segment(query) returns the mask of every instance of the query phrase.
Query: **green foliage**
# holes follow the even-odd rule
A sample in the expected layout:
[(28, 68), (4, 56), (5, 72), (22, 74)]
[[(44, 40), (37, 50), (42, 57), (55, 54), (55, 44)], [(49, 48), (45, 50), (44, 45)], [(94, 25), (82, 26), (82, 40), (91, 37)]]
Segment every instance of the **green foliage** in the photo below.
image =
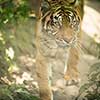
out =
[(10, 63), (11, 60), (7, 54), (6, 51), (7, 50), (9, 46), (8, 47), (9, 41), (8, 43), (8, 38), (5, 34), (4, 32), (0, 31), (0, 77), (2, 77), (7, 74), (9, 66), (10, 66), (11, 62)]
[(79, 99), (83, 94), (83, 99), (81, 100), (84, 100), (84, 98), (87, 98), (87, 100), (100, 100), (100, 62), (98, 63), (97, 63), (91, 66), (91, 67), (88, 74), (88, 82), (86, 83), (82, 86), (81, 87), (79, 93), (80, 91), (80, 93), (76, 100), (80, 100)]
[(97, 43), (97, 45), (98, 49), (97, 47), (98, 53), (98, 57), (100, 60), (100, 43)]
[(28, 90), (29, 89), (26, 89), (24, 85), (16, 85), (15, 84), (11, 85), (7, 86), (9, 85), (1, 85), (0, 88), (0, 100), (39, 100), (39, 98), (31, 94)]
[(11, 21), (16, 22), (19, 18), (23, 17), (23, 18), (27, 17), (29, 13), (29, 8), (30, 10), (28, 0), (19, 0), (21, 1), (17, 0), (0, 0), (0, 22), (1, 26), (3, 24), (5, 24), (9, 22), (13, 22)]

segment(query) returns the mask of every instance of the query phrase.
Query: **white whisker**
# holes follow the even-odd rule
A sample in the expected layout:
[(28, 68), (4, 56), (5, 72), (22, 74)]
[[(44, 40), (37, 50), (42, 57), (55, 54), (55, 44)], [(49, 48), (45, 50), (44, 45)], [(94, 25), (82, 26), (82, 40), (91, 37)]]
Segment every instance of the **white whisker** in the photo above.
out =
[(80, 43), (76, 43), (78, 44), (76, 46), (82, 55), (84, 54), (84, 49)]

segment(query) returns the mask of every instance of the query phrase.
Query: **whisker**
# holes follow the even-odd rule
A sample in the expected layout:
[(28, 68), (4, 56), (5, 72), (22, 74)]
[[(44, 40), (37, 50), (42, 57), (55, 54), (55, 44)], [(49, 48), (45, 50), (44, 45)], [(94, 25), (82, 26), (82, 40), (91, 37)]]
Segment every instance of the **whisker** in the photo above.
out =
[(81, 42), (78, 42), (78, 43), (81, 47), (84, 52), (87, 52), (87, 50)]
[(76, 47), (82, 56), (84, 54), (83, 50), (78, 46), (76, 46)]
[(75, 47), (81, 52), (79, 53), (83, 55), (84, 54), (84, 50), (81, 45), (80, 43), (79, 45), (78, 41)]

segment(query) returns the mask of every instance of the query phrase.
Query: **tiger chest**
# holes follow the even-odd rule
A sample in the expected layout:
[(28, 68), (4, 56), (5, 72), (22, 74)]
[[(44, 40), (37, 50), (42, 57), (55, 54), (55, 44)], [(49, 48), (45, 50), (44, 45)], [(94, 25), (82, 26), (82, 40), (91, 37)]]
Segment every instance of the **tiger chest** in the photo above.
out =
[(56, 58), (58, 54), (59, 55), (61, 56), (59, 57), (63, 56), (61, 57), (65, 57), (66, 54), (69, 49), (70, 48), (67, 48), (65, 43), (62, 41), (61, 40), (61, 44), (59, 40), (58, 42), (54, 37), (54, 36), (49, 34), (49, 36), (47, 33), (43, 32), (43, 33), (40, 37), (39, 39), (40, 43), (40, 53), (44, 56), (50, 58)]

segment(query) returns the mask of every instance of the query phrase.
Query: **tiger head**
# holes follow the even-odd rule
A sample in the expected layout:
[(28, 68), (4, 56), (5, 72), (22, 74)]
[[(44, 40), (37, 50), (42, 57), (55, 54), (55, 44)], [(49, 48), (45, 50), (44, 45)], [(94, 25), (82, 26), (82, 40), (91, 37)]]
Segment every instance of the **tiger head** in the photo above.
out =
[[(78, 41), (80, 34), (79, 36), (80, 32), (80, 29), (82, 17), (81, 13), (83, 12), (83, 0), (45, 0), (47, 4), (48, 5), (44, 8), (46, 9), (41, 11), (43, 11), (43, 28), (47, 33), (48, 34), (53, 35), (55, 40), (56, 41), (58, 45), (66, 47), (65, 46), (67, 46), (67, 47), (74, 46), (77, 42)], [(45, 11), (47, 12), (44, 12)]]

